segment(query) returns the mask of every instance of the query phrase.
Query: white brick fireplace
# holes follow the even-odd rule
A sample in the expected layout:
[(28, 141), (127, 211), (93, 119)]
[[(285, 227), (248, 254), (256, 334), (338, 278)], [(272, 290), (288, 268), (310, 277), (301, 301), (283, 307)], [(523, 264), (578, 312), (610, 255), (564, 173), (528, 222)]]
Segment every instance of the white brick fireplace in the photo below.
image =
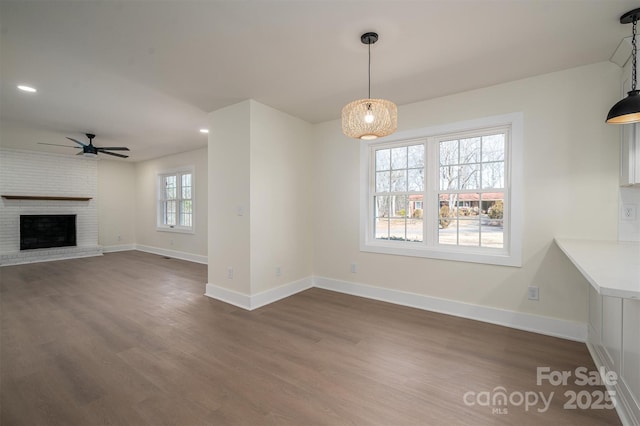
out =
[[(0, 198), (0, 265), (5, 265), (99, 255), (103, 253), (98, 244), (97, 175), (97, 161), (79, 156), (0, 149), (0, 195), (23, 196), (34, 196), (91, 198), (87, 201), (71, 200), (41, 200)], [(26, 250), (20, 250), (20, 216), (31, 214), (76, 214), (76, 234), (77, 246)]]

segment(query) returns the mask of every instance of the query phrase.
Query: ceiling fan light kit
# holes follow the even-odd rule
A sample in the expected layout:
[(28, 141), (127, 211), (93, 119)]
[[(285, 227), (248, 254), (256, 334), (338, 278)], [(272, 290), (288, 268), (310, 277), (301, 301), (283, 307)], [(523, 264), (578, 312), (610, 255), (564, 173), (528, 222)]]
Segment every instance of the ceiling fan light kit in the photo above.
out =
[(626, 97), (615, 104), (610, 110), (607, 116), (606, 122), (612, 124), (627, 124), (640, 122), (640, 90), (636, 90), (637, 78), (637, 59), (636, 36), (637, 21), (640, 17), (640, 8), (629, 11), (620, 17), (620, 23), (625, 24), (632, 23), (632, 86)]
[(366, 140), (370, 140), (390, 135), (397, 130), (397, 106), (393, 102), (382, 99), (371, 99), (371, 45), (377, 42), (379, 37), (377, 33), (373, 32), (366, 32), (361, 37), (361, 43), (368, 45), (369, 54), (368, 71), (368, 98), (354, 101), (346, 105), (342, 110), (342, 130), (345, 135), (352, 138)]

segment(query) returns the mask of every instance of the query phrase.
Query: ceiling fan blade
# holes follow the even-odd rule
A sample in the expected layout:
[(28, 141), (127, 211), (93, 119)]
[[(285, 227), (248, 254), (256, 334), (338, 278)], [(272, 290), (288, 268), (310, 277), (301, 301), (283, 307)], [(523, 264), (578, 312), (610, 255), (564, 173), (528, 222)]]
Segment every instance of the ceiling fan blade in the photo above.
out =
[(129, 151), (129, 148), (125, 147), (96, 147), (97, 150), (114, 150)]
[(39, 144), (55, 146), (67, 147), (76, 149), (80, 149), (82, 147), (72, 146), (58, 144), (44, 143), (37, 143)]
[(114, 153), (99, 150), (100, 153), (106, 154), (118, 157), (125, 158), (129, 158), (127, 157), (129, 156), (125, 155)]
[(83, 155), (84, 154), (84, 150), (79, 152), (75, 155)]
[(84, 146), (88, 146), (87, 145), (75, 139), (68, 137), (66, 138), (84, 147)]

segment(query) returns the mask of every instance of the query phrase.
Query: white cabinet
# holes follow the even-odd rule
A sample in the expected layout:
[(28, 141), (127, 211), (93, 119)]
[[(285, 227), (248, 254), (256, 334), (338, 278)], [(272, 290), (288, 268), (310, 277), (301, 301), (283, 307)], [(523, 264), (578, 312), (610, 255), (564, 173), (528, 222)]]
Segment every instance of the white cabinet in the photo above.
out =
[(621, 376), (633, 395), (640, 400), (640, 300), (636, 299), (623, 299), (623, 322), (622, 326), (623, 334), (622, 340), (624, 343), (622, 350), (622, 372)]
[(599, 295), (597, 291), (593, 286), (589, 286), (589, 341), (600, 346), (601, 342), (602, 318), (602, 296)]
[(589, 282), (588, 325), (588, 334), (587, 345), (597, 367), (616, 374), (616, 381), (607, 385), (608, 389), (615, 391), (616, 409), (624, 425), (640, 426), (640, 263), (640, 243), (626, 242), (556, 239), (557, 244)]
[(614, 387), (618, 412), (624, 425), (640, 425), (640, 299), (629, 299), (602, 295), (590, 286), (589, 295), (589, 331), (588, 344), (596, 366), (603, 367), (608, 371), (615, 372), (617, 378)]
[(602, 296), (602, 322), (601, 339), (605, 352), (608, 357), (608, 363), (613, 370), (617, 372), (621, 371), (622, 334), (622, 299), (616, 297)]

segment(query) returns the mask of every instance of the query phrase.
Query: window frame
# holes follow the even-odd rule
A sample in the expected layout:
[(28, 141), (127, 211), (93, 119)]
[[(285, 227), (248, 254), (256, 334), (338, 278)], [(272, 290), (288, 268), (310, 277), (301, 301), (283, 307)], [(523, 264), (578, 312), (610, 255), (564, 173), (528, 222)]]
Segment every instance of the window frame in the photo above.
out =
[[(196, 205), (195, 194), (195, 166), (188, 166), (185, 167), (157, 172), (156, 187), (156, 231), (169, 232), (186, 233), (191, 234), (195, 233), (195, 210)], [(177, 225), (168, 225), (163, 222), (163, 202), (165, 204), (163, 182), (165, 177), (172, 176), (176, 176), (176, 193), (180, 196), (176, 198), (176, 217), (180, 218), (180, 209), (181, 201), (186, 200), (182, 198), (182, 175), (191, 174), (191, 227), (175, 224)]]
[[(360, 149), (360, 251), (378, 253), (518, 267), (522, 266), (522, 187), (523, 113), (517, 112), (399, 132), (387, 138), (361, 142)], [(476, 247), (440, 244), (437, 237), (438, 231), (437, 226), (439, 214), (437, 210), (439, 168), (438, 145), (439, 141), (484, 133), (490, 130), (508, 127), (509, 134), (505, 141), (504, 200), (504, 248)], [(425, 143), (425, 184), (423, 201), (426, 207), (423, 211), (424, 231), (422, 242), (385, 240), (376, 239), (373, 234), (374, 209), (373, 198), (375, 191), (375, 150), (396, 145), (410, 145), (416, 143)], [(481, 189), (476, 192), (488, 191)]]

